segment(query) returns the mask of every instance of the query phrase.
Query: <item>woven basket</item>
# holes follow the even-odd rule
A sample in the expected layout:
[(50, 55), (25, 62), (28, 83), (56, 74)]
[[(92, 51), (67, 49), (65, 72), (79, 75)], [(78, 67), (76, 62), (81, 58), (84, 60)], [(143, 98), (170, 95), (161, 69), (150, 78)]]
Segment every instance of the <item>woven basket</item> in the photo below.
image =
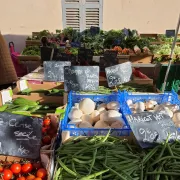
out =
[(0, 85), (9, 84), (14, 82), (17, 81), (17, 77), (15, 69), (12, 61), (8, 47), (1, 33), (0, 34)]

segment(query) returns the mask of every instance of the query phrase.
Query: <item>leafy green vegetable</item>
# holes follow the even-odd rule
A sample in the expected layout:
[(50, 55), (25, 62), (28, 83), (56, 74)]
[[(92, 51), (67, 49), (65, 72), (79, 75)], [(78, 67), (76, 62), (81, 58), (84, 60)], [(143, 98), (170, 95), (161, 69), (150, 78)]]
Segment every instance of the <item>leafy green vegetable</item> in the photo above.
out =
[(29, 46), (27, 47), (23, 50), (22, 55), (30, 55), (35, 56), (36, 55), (40, 56), (40, 48), (37, 46)]

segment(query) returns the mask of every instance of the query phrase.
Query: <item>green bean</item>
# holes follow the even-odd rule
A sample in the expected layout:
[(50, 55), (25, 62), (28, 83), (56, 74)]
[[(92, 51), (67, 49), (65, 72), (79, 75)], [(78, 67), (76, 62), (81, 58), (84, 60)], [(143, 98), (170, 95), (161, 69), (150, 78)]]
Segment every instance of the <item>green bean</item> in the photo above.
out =
[(89, 173), (90, 175), (95, 162), (97, 153), (97, 147), (93, 153), (93, 157), (90, 167)]
[(79, 175), (68, 168), (66, 166), (60, 159), (57, 159), (58, 162), (64, 170), (65, 170), (70, 174), (75, 177), (77, 177)]
[(114, 170), (104, 164), (103, 165), (107, 168), (113, 173), (123, 180), (128, 180), (126, 178)]
[(92, 160), (87, 161), (83, 161), (76, 158), (73, 158), (74, 161), (81, 164), (88, 164), (92, 162)]
[(157, 146), (149, 152), (143, 159), (142, 161), (144, 165), (145, 164), (158, 150), (159, 146)]
[(160, 159), (157, 160), (150, 165), (150, 167), (154, 166), (156, 164), (161, 161), (168, 159), (176, 159), (180, 160), (180, 157), (174, 156), (168, 156), (164, 157)]
[(86, 180), (94, 178), (101, 175), (102, 174), (103, 174), (109, 171), (109, 169), (108, 169), (101, 171), (87, 176), (81, 178), (80, 180)]
[(141, 165), (141, 171), (140, 180), (143, 180), (144, 179), (143, 168), (143, 162)]
[(160, 174), (165, 175), (176, 176), (180, 176), (180, 173), (172, 172), (162, 172), (154, 171), (152, 172), (147, 172), (147, 174), (152, 175), (159, 174), (162, 175)]

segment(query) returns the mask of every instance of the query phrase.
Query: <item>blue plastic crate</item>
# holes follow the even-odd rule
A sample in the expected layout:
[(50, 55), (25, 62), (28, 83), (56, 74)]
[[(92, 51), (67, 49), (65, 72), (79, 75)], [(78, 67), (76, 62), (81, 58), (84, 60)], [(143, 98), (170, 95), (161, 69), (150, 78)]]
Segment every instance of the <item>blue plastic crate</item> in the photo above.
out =
[[(109, 95), (99, 95), (101, 94), (96, 95), (92, 94), (93, 95), (81, 94), (70, 92), (68, 96), (68, 106), (66, 109), (65, 117), (64, 118), (61, 123), (61, 131), (68, 131), (70, 132), (70, 136), (87, 136), (102, 135), (106, 135), (109, 131), (109, 129), (104, 129), (86, 128), (77, 128), (77, 127), (72, 125), (68, 125), (69, 120), (68, 115), (71, 109), (74, 104), (79, 102), (83, 99), (85, 98), (89, 98), (93, 100), (95, 102), (102, 102), (107, 103), (111, 101), (117, 101), (121, 104), (122, 101), (120, 93), (113, 93)], [(111, 129), (111, 135), (114, 136), (129, 136), (131, 130), (130, 129), (128, 125), (127, 127), (127, 122), (125, 118), (123, 116), (123, 118), (125, 122), (125, 126), (121, 129)], [(120, 111), (121, 113), (121, 110)]]
[(124, 115), (124, 116), (128, 114), (132, 114), (132, 113), (129, 107), (126, 102), (128, 102), (126, 101), (130, 99), (134, 102), (132, 103), (141, 102), (139, 101), (144, 102), (149, 100), (153, 100), (157, 101), (158, 104), (160, 104), (168, 102), (172, 104), (176, 104), (180, 106), (180, 102), (178, 98), (178, 94), (175, 92), (174, 91), (162, 93), (163, 94), (150, 94), (152, 93), (146, 94), (142, 93), (140, 94), (132, 93), (128, 93), (126, 90), (122, 96), (123, 96), (123, 100), (124, 102), (122, 107), (122, 111)]

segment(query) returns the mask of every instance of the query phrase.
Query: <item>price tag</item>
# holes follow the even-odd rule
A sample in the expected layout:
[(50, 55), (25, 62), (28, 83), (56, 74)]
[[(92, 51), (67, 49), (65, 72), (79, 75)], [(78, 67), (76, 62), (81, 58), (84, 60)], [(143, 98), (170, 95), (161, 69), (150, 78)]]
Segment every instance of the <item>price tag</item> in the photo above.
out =
[(28, 89), (27, 81), (25, 80), (20, 80), (19, 84), (20, 86), (20, 90), (22, 91), (26, 89)]
[(72, 91), (70, 90), (77, 91), (93, 91), (98, 90), (99, 86), (99, 66), (65, 66), (64, 69), (64, 87), (65, 91)]
[(1, 90), (2, 102), (3, 105), (8, 102), (12, 101), (12, 90), (3, 90), (2, 92)]
[(167, 139), (168, 135), (170, 135), (169, 140), (171, 140), (180, 139), (180, 137), (179, 133), (172, 120), (169, 116), (163, 113), (157, 112), (158, 113), (146, 112), (141, 112), (143, 113), (139, 113), (130, 115), (126, 115), (126, 117), (131, 128), (138, 142), (141, 146), (143, 148), (151, 147), (152, 146), (156, 143), (161, 143), (165, 141)]
[(127, 63), (124, 63), (113, 66), (105, 68), (106, 75), (108, 83), (108, 86), (111, 87), (125, 83), (130, 81), (132, 73), (132, 69), (131, 64), (130, 62), (125, 62)]
[(166, 30), (166, 37), (174, 37), (175, 35), (175, 30)]

